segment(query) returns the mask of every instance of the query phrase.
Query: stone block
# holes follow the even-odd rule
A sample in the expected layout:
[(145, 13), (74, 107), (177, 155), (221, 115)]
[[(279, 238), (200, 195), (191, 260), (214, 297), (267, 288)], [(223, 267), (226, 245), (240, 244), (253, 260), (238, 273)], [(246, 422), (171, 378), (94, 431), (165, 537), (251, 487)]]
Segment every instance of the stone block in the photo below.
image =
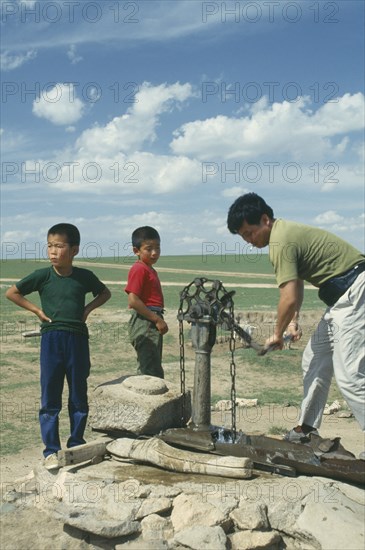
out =
[(163, 379), (145, 375), (123, 377), (103, 384), (96, 388), (90, 398), (89, 424), (94, 430), (109, 432), (130, 432), (137, 435), (154, 435), (165, 429), (185, 426), (191, 415), (191, 399), (189, 391), (185, 395), (184, 418), (182, 418), (183, 408), (183, 398), (179, 386)]

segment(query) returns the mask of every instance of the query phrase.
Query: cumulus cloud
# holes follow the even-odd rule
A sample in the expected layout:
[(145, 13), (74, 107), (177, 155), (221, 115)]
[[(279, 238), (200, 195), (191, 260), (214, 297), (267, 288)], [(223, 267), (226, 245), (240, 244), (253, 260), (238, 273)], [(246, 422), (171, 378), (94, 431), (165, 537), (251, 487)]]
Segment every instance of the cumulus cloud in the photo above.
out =
[(77, 148), (81, 151), (87, 150), (92, 154), (96, 153), (103, 154), (115, 154), (119, 152), (127, 153), (138, 150), (144, 142), (153, 142), (156, 138), (156, 127), (158, 118), (162, 113), (170, 111), (178, 104), (183, 102), (193, 95), (192, 85), (188, 84), (182, 84), (176, 83), (172, 85), (162, 84), (158, 86), (153, 86), (148, 83), (144, 83), (134, 97), (135, 101), (125, 114), (115, 118), (105, 126), (99, 126), (85, 130), (76, 143)]
[(327, 225), (335, 223), (341, 222), (344, 220), (343, 216), (339, 215), (336, 211), (330, 210), (319, 215), (314, 219), (315, 223), (323, 225)]
[(53, 88), (43, 90), (40, 96), (33, 103), (33, 113), (38, 117), (46, 119), (56, 125), (64, 125), (68, 126), (73, 124), (79, 120), (83, 115), (85, 109), (85, 105), (76, 95), (75, 86), (71, 83), (57, 83)]
[[(170, 145), (174, 154), (183, 154), (205, 160), (216, 158), (244, 160), (266, 156), (267, 158), (289, 156), (294, 160), (320, 159), (327, 153), (340, 155), (347, 148), (348, 140), (343, 134), (361, 130), (364, 126), (364, 97), (362, 93), (346, 94), (333, 102), (325, 104), (314, 113), (309, 108), (309, 98), (303, 97), (295, 102), (284, 101), (270, 105), (263, 101), (257, 103), (248, 115), (239, 118), (223, 116), (189, 122), (181, 126), (174, 134), (174, 138)], [(342, 141), (337, 145), (330, 140), (342, 135)]]
[(0, 55), (0, 62), (1, 70), (6, 71), (10, 71), (16, 69), (20, 67), (25, 63), (35, 58), (37, 54), (36, 50), (31, 49), (24, 53), (11, 54), (10, 52), (6, 51)]
[[(308, 100), (303, 98), (296, 103), (284, 102), (269, 106), (264, 100), (243, 118), (232, 118), (221, 116), (203, 121), (188, 122), (176, 132), (168, 154), (148, 151), (150, 145), (156, 141), (161, 115), (183, 107), (195, 95), (191, 84), (169, 84), (154, 85), (143, 83), (135, 94), (135, 101), (124, 113), (105, 124), (86, 129), (77, 138), (73, 147), (59, 153), (50, 160), (31, 160), (25, 166), (25, 170), (38, 171), (46, 184), (66, 192), (85, 192), (91, 194), (114, 193), (125, 195), (142, 192), (150, 196), (178, 192), (205, 184), (205, 191), (216, 193), (226, 199), (233, 199), (249, 190), (255, 190), (259, 174), (259, 184), (293, 187), (293, 182), (304, 189), (315, 185), (317, 190), (329, 192), (338, 187), (355, 188), (363, 183), (363, 174), (358, 162), (352, 163), (348, 157), (342, 162), (332, 160), (345, 151), (355, 154), (352, 141), (346, 136), (336, 134), (342, 128), (347, 131), (356, 130), (362, 123), (360, 115), (364, 99), (361, 94), (345, 95), (335, 103), (340, 112), (347, 111), (348, 119), (341, 114), (342, 124), (332, 131), (336, 138), (336, 143), (332, 144), (328, 136), (330, 129), (325, 125), (326, 117), (322, 109), (327, 108), (328, 117), (334, 117), (333, 107), (322, 106), (315, 114), (309, 108)], [(214, 158), (214, 175), (204, 174), (204, 157)], [(41, 105), (39, 115), (51, 117), (46, 109), (58, 104), (52, 103)], [(60, 121), (63, 109), (61, 104), (59, 111), (52, 112), (52, 122)], [(66, 124), (67, 116), (70, 104), (67, 100), (61, 122)], [(332, 154), (319, 163), (321, 148)], [(76, 95), (70, 87), (62, 94), (65, 98)], [(67, 123), (66, 132), (75, 131), (71, 121)], [(83, 108), (82, 103), (74, 115), (76, 119)], [(293, 162), (296, 151), (300, 153), (299, 159)], [(217, 161), (224, 156), (224, 162)], [(75, 97), (71, 107), (77, 102)]]
[(332, 210), (323, 212), (314, 219), (315, 224), (331, 232), (338, 234), (343, 234), (343, 238), (347, 240), (347, 234), (357, 232), (362, 235), (364, 234), (365, 224), (365, 216), (363, 213), (358, 216), (343, 216)]
[[(49, 185), (67, 191), (84, 191), (90, 193), (116, 192), (122, 194), (129, 194), (137, 191), (153, 194), (159, 194), (184, 190), (201, 182), (201, 165), (199, 161), (182, 155), (168, 155), (152, 153), (145, 150), (147, 145), (156, 139), (156, 131), (161, 114), (171, 111), (193, 96), (192, 85), (176, 83), (171, 85), (163, 84), (155, 86), (145, 82), (136, 94), (134, 104), (123, 114), (105, 125), (87, 129), (78, 137), (72, 150), (67, 150), (67, 161), (62, 160), (66, 154), (63, 150), (51, 161), (44, 160), (28, 161), (25, 166), (25, 172), (36, 170)], [(46, 102), (40, 110), (43, 115), (50, 116), (49, 106)], [(60, 112), (51, 112), (52, 116), (60, 117)], [(61, 119), (65, 124), (66, 112)]]

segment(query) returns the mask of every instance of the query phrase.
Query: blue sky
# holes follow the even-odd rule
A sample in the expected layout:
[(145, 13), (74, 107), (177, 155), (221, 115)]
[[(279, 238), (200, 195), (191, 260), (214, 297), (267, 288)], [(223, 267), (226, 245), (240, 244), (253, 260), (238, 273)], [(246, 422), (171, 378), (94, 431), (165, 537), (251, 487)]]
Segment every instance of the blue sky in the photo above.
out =
[(82, 237), (81, 255), (90, 259), (103, 255), (118, 258), (129, 253), (131, 230), (140, 225), (154, 225), (161, 233), (163, 254), (247, 254), (247, 245), (226, 229), (227, 210), (236, 197), (248, 191), (256, 191), (273, 207), (275, 215), (328, 229), (364, 250), (364, 3), (360, 1), (267, 0), (223, 2), (179, 1), (65, 1), (1, 0), (2, 137), (2, 258), (31, 258), (44, 251), (43, 245), (48, 227), (63, 220), (79, 226)]

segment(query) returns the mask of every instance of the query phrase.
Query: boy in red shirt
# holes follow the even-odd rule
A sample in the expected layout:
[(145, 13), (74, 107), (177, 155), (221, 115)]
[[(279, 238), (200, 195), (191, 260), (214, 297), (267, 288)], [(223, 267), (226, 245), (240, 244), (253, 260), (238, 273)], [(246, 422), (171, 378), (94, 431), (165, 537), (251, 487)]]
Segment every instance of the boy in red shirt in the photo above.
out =
[(137, 353), (138, 373), (164, 378), (164, 373), (161, 362), (162, 358), (162, 336), (168, 332), (168, 327), (163, 318), (164, 301), (160, 282), (156, 271), (152, 266), (157, 262), (160, 256), (160, 237), (156, 229), (148, 226), (144, 226), (136, 229), (132, 234), (132, 240), (133, 252), (139, 257), (129, 271), (127, 285), (124, 290), (128, 295), (128, 306), (133, 310), (131, 316), (128, 327), (130, 340)]

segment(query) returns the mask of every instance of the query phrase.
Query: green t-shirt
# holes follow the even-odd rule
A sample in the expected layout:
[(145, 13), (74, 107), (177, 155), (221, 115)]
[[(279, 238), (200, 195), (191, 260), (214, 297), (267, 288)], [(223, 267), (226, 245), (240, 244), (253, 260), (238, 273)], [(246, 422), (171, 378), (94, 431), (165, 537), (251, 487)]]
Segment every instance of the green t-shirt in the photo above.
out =
[(297, 279), (305, 280), (318, 287), (332, 277), (342, 274), (356, 265), (365, 261), (365, 256), (350, 244), (333, 234), (321, 229), (277, 218), (273, 225), (270, 237), (269, 248), (269, 257), (274, 268), (278, 285)]
[(24, 296), (38, 290), (41, 301), (42, 309), (47, 316), (52, 320), (52, 323), (44, 322), (41, 325), (41, 333), (53, 330), (64, 330), (88, 335), (88, 330), (85, 322), (82, 321), (85, 304), (85, 295), (91, 291), (94, 297), (98, 295), (104, 290), (105, 286), (90, 270), (74, 267), (71, 275), (65, 277), (58, 274), (52, 266), (35, 271), (18, 282), (16, 286), (20, 293)]

